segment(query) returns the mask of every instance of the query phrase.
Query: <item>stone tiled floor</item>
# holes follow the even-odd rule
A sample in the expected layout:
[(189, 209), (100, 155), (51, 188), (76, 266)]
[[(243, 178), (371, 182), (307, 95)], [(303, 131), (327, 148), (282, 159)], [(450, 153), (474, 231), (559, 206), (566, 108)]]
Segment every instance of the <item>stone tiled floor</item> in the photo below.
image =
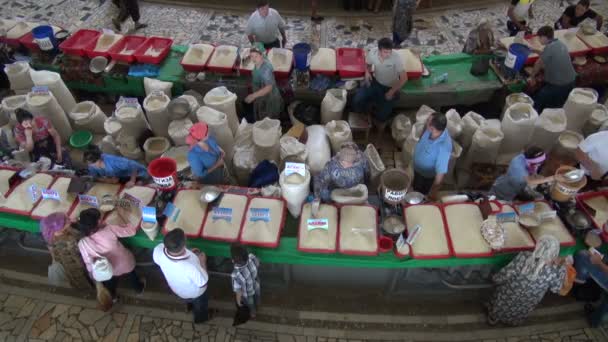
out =
[[(200, 41), (244, 45), (248, 43), (244, 33), (244, 25), (251, 11), (235, 12), (225, 12), (200, 8), (192, 8), (141, 2), (142, 20), (148, 23), (149, 27), (140, 32), (144, 34), (173, 37), (177, 43), (186, 44)], [(421, 13), (415, 16), (415, 28), (413, 33), (404, 45), (416, 48), (424, 55), (451, 53), (460, 51), (469, 31), (482, 18), (486, 18), (495, 24), (497, 36), (505, 35), (506, 11), (508, 6), (504, 3), (490, 4), (485, 8), (462, 9)], [(98, 28), (111, 28), (111, 17), (116, 15), (117, 10), (109, 0), (0, 0), (0, 17), (9, 18), (23, 18), (27, 20), (39, 22), (49, 22), (72, 30), (83, 27)], [(328, 18), (320, 26), (320, 30), (314, 30), (306, 13), (302, 16), (286, 16), (288, 27), (288, 47), (300, 41), (309, 41), (313, 32), (321, 32), (321, 45), (331, 47), (372, 47), (379, 37), (390, 36), (391, 16), (368, 16), (360, 12), (352, 12), (353, 16), (345, 17)], [(537, 0), (535, 6), (535, 17), (530, 25), (535, 29), (545, 24), (552, 24), (560, 15), (564, 7), (576, 0)], [(592, 0), (592, 7), (608, 18), (608, 0)], [(122, 29), (126, 31), (133, 25), (129, 23)], [(282, 10), (278, 2), (277, 9)]]

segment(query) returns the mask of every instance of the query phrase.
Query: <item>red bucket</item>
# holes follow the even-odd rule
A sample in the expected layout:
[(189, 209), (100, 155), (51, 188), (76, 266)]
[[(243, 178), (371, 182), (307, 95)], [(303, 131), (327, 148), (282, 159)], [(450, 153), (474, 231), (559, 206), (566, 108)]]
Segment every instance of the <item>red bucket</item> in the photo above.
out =
[(178, 182), (177, 173), (177, 165), (175, 159), (162, 157), (154, 160), (148, 165), (148, 172), (161, 191), (170, 191), (176, 188)]
[(392, 238), (385, 236), (381, 236), (378, 241), (379, 247), (379, 251), (383, 253), (389, 252), (392, 251), (394, 243)]

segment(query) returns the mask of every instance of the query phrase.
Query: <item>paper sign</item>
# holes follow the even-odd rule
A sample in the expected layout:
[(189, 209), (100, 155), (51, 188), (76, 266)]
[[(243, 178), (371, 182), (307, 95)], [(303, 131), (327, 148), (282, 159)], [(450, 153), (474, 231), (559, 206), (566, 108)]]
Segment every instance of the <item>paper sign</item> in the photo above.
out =
[(392, 202), (400, 202), (405, 198), (406, 192), (405, 190), (396, 191), (387, 189), (385, 189), (384, 196), (385, 199)]
[(133, 97), (121, 97), (119, 101), (120, 104), (121, 102), (121, 106), (124, 105), (132, 107), (138, 107), (139, 105), (138, 99)]
[(515, 212), (508, 212), (504, 213), (500, 213), (496, 215), (496, 221), (501, 223), (510, 222), (516, 222), (517, 218), (517, 216)]
[(214, 207), (212, 213), (212, 220), (216, 221), (217, 220), (224, 220), (230, 223), (232, 222), (233, 210), (232, 208), (231, 208)]
[(557, 211), (547, 211), (539, 214), (538, 216), (541, 221), (550, 220), (556, 218), (557, 214)]
[(160, 97), (164, 96), (165, 94), (163, 91), (159, 90), (153, 90), (149, 95), (153, 96)]
[(30, 196), (32, 202), (35, 203), (38, 199), (40, 197), (40, 193), (38, 188), (37, 188), (36, 184), (32, 184), (29, 188), (28, 186), (28, 192)]
[(398, 239), (396, 243), (397, 250), (398, 249), (402, 249), (403, 247), (406, 243), (406, 239), (405, 239), (403, 234), (401, 234)]
[(33, 94), (34, 95), (48, 95), (50, 92), (48, 86), (34, 86), (31, 91)]
[(307, 229), (308, 231), (316, 229), (329, 230), (329, 224), (328, 219), (308, 219), (307, 222)]
[(174, 222), (177, 222), (178, 217), (181, 212), (181, 210), (172, 203), (167, 203), (167, 204), (163, 212), (163, 216), (164, 215), (169, 219)]
[(259, 221), (270, 222), (271, 220), (270, 213), (270, 209), (268, 208), (250, 208), (250, 221), (253, 222)]
[(519, 206), (518, 209), (519, 213), (521, 214), (530, 213), (534, 211), (535, 207), (535, 203), (533, 202), (525, 204)]
[(81, 204), (87, 205), (97, 208), (99, 205), (97, 197), (89, 195), (79, 195), (79, 200)]
[(139, 208), (141, 205), (141, 201), (137, 198), (127, 193), (124, 193), (122, 197), (122, 200), (129, 202), (133, 207)]
[(156, 216), (156, 208), (154, 207), (143, 207), (142, 210), (142, 220), (145, 222), (154, 223), (157, 221)]
[(288, 176), (295, 173), (302, 175), (304, 178), (306, 175), (306, 167), (304, 163), (298, 163), (288, 162), (286, 163), (285, 172), (285, 176)]
[(411, 231), (408, 235), (407, 241), (405, 242), (411, 246), (415, 241), (422, 229), (421, 225), (416, 225)]
[(41, 192), (42, 198), (45, 199), (50, 199), (58, 201), (62, 200), (61, 199), (58, 191), (51, 189), (42, 189)]

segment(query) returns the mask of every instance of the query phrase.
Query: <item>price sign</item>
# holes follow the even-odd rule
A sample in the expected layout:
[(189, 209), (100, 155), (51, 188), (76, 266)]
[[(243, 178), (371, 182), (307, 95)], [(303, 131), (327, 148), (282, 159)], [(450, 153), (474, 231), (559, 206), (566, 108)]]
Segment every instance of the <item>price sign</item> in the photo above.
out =
[(286, 166), (285, 171), (285, 175), (288, 176), (295, 173), (299, 174), (304, 177), (306, 176), (306, 168), (305, 164), (301, 163), (286, 162)]
[(34, 95), (49, 95), (50, 93), (48, 86), (34, 86), (31, 91), (33, 94)]
[(409, 233), (406, 242), (408, 244), (411, 246), (415, 241), (417, 237), (420, 233), (422, 229), (422, 228), (420, 225), (416, 225)]
[(40, 196), (40, 192), (36, 184), (32, 184), (29, 188), (28, 186), (28, 193), (30, 196), (31, 201), (34, 203), (38, 200)]
[(181, 212), (181, 210), (172, 203), (167, 203), (163, 212), (163, 216), (164, 215), (169, 219), (174, 222), (177, 222), (178, 217)]
[(325, 231), (329, 230), (329, 224), (328, 219), (308, 219), (307, 222), (307, 229), (308, 231), (316, 229), (327, 230)]
[(45, 199), (50, 199), (58, 201), (62, 200), (61, 199), (58, 191), (51, 189), (42, 189), (41, 192), (42, 198)]
[(121, 106), (126, 105), (124, 106), (134, 107), (138, 107), (139, 105), (138, 99), (133, 97), (121, 97), (119, 101), (120, 105)]
[(99, 205), (99, 203), (97, 197), (89, 195), (79, 195), (78, 197), (80, 203), (86, 205), (97, 208)]
[(157, 222), (156, 215), (156, 208), (154, 207), (143, 207), (142, 210), (142, 219), (144, 222), (155, 223)]
[(398, 249), (402, 249), (405, 244), (407, 243), (405, 239), (403, 234), (401, 234), (398, 239), (396, 243), (397, 250)]
[(270, 209), (268, 208), (250, 208), (250, 221), (253, 222), (259, 221), (270, 222), (271, 220), (270, 213)]
[(535, 208), (535, 203), (533, 202), (529, 202), (531, 203), (524, 204), (519, 206), (518, 209), (519, 213), (522, 214), (529, 213), (533, 212)]
[(541, 213), (537, 216), (539, 217), (541, 221), (545, 221), (553, 219), (557, 217), (557, 211), (546, 211)]
[(517, 218), (517, 216), (515, 212), (507, 212), (505, 213), (500, 213), (496, 215), (496, 218), (497, 222), (503, 223), (510, 222), (516, 222)]
[(216, 221), (217, 220), (224, 220), (230, 223), (232, 222), (233, 210), (232, 208), (214, 207), (212, 211), (212, 220)]

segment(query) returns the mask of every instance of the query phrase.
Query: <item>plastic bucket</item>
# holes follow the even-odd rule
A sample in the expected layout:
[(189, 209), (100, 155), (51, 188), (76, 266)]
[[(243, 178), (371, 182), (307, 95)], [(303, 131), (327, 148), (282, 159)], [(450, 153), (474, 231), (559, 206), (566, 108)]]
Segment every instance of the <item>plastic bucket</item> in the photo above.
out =
[[(587, 178), (583, 177), (580, 181), (572, 183), (568, 183), (556, 181), (553, 184), (551, 188), (551, 197), (554, 201), (561, 202), (567, 202), (577, 194), (587, 183)], [(562, 166), (556, 171), (556, 175), (560, 174), (564, 174), (568, 172), (577, 169), (570, 166)]]
[(381, 236), (378, 241), (379, 251), (380, 252), (382, 253), (391, 252), (393, 248), (394, 244), (393, 238), (385, 236)]
[(32, 34), (35, 41), (42, 51), (51, 51), (57, 49), (58, 45), (57, 41), (55, 37), (54, 32), (52, 27), (48, 25), (42, 25), (36, 27), (32, 30)]
[(91, 132), (87, 131), (76, 131), (76, 132), (72, 134), (69, 140), (70, 145), (74, 148), (79, 149), (84, 149), (88, 147), (92, 140), (93, 136)]
[(148, 168), (148, 172), (153, 179), (154, 182), (159, 186), (159, 190), (164, 191), (172, 191), (176, 187), (178, 182), (177, 173), (177, 165), (175, 160), (170, 158), (161, 157), (154, 160), (149, 164)]
[(525, 64), (526, 61), (531, 52), (530, 48), (522, 44), (515, 43), (510, 45), (508, 53), (504, 63), (505, 63), (505, 66), (516, 71), (520, 71)]
[(393, 205), (400, 204), (404, 199), (410, 185), (410, 179), (405, 171), (398, 169), (390, 169), (381, 174), (380, 180), (380, 184), (382, 196), (385, 203)]
[(305, 71), (309, 69), (311, 60), (311, 46), (306, 43), (299, 43), (293, 46), (293, 52), (295, 63), (295, 68), (300, 71)]

